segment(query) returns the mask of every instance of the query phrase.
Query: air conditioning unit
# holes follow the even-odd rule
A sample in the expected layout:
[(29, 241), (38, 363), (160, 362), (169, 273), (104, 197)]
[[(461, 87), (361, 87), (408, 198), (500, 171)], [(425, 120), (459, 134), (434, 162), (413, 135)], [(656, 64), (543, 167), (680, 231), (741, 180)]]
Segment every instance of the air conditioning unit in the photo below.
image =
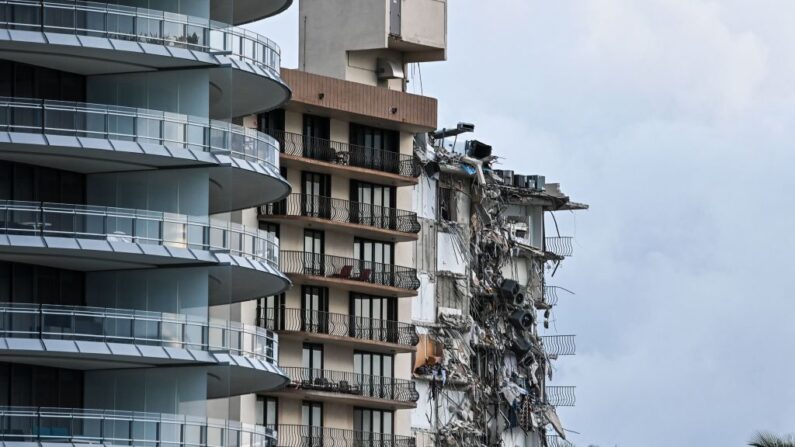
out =
[(491, 156), (492, 152), (492, 146), (489, 145), (476, 140), (470, 140), (465, 143), (465, 151), (468, 156), (480, 160), (485, 158)]
[(405, 78), (402, 66), (396, 62), (388, 60), (384, 58), (377, 58), (377, 62), (376, 71), (378, 79), (384, 80), (385, 79), (403, 79)]
[(546, 189), (545, 176), (541, 175), (531, 175), (527, 176), (528, 188), (538, 191), (543, 191)]
[(513, 186), (519, 188), (527, 188), (527, 176), (523, 175), (514, 175), (513, 180)]

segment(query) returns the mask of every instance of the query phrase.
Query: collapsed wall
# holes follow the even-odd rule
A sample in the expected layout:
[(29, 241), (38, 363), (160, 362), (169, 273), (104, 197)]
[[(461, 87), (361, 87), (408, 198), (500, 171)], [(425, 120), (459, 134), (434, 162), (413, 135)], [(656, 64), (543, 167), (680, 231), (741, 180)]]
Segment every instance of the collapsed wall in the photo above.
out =
[[(555, 432), (564, 440), (566, 434), (556, 413), (555, 400), (546, 384), (552, 373), (550, 362), (558, 355), (545, 347), (545, 338), (539, 335), (538, 324), (547, 325), (552, 305), (545, 292), (545, 269), (556, 269), (570, 247), (559, 250), (549, 247), (544, 232), (544, 212), (583, 209), (587, 206), (571, 202), (555, 185), (545, 185), (543, 177), (514, 176), (512, 172), (492, 169), (496, 160), (489, 146), (477, 142), (467, 154), (448, 152), (441, 142), (420, 134), (415, 140), (415, 152), (423, 167), (416, 203), (422, 226), (417, 252), (417, 266), (422, 285), (413, 318), (421, 333), (414, 370), (422, 398), (412, 420), (419, 446), (491, 445), (519, 445), (530, 446), (563, 445), (546, 435)], [(558, 393), (573, 403), (573, 390)]]

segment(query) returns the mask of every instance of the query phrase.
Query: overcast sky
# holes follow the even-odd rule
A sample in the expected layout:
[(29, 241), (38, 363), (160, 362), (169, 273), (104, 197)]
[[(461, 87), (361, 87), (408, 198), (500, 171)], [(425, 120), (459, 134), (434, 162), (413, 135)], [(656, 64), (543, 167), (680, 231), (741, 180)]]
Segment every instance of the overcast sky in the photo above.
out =
[[(576, 296), (563, 296), (554, 313), (556, 331), (578, 334), (578, 356), (557, 361), (554, 385), (577, 385), (577, 407), (559, 411), (578, 446), (743, 446), (754, 430), (795, 431), (795, 221), (795, 26), (795, 2), (780, 0), (559, 0), (452, 0), (449, 5), (448, 61), (422, 65), (423, 93), (439, 98), (439, 125), (468, 121), (477, 124), (476, 138), (492, 144), (508, 168), (528, 174), (545, 174), (548, 181), (559, 181), (573, 199), (591, 204), (589, 212), (558, 215), (563, 232), (576, 236), (575, 253), (548, 282), (574, 290)], [(296, 4), (286, 13), (253, 26), (282, 45), (285, 67), (297, 66), (297, 8)], [(416, 75), (411, 88), (420, 87)]]

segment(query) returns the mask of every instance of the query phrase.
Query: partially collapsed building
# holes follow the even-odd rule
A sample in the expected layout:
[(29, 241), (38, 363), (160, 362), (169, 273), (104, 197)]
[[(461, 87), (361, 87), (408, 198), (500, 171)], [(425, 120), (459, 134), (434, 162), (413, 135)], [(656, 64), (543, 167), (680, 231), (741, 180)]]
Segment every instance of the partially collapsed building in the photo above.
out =
[(444, 144), (445, 138), (472, 129), (468, 125), (416, 136), (415, 153), (423, 168), (415, 196), (421, 229), (417, 250), (417, 269), (421, 284), (412, 315), (420, 337), (413, 371), (420, 397), (411, 421), (418, 446), (490, 445), (523, 446), (569, 445), (555, 407), (575, 404), (573, 386), (551, 386), (552, 362), (557, 356), (574, 354), (574, 337), (570, 335), (542, 336), (539, 327), (549, 327), (550, 311), (557, 301), (557, 288), (547, 284), (547, 276), (552, 276), (564, 258), (572, 254), (572, 239), (545, 227), (545, 213), (554, 221), (554, 212), (587, 209), (587, 205), (576, 203), (561, 192), (559, 184), (547, 184), (543, 175), (528, 176), (496, 168), (492, 147), (472, 139), (460, 152), (449, 151)]

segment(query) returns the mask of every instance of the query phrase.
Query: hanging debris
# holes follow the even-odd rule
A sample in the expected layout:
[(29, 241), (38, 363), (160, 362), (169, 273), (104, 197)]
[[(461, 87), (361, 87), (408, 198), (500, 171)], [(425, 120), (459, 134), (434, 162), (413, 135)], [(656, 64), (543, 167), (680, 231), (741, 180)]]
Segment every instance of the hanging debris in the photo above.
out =
[[(449, 151), (443, 143), (448, 131), (439, 131), (430, 135), (418, 135), (415, 141), (415, 154), (423, 167), (419, 195), (433, 202), (436, 218), (425, 221), (424, 226), (433, 226), (435, 232), (436, 270), (428, 273), (435, 286), (427, 289), (435, 295), (435, 320), (414, 322), (427, 332), (420, 338), (415, 365), (415, 378), (428, 382), (427, 405), (417, 409), (425, 412), (434, 446), (504, 445), (505, 436), (536, 436), (542, 446), (547, 444), (548, 426), (564, 440), (565, 431), (555, 411), (555, 404), (574, 404), (573, 387), (547, 387), (547, 382), (552, 373), (551, 359), (574, 353), (573, 337), (541, 337), (538, 332), (539, 323), (548, 327), (551, 307), (557, 302), (557, 289), (546, 287), (544, 277), (545, 265), (555, 269), (564, 258), (571, 255), (572, 239), (559, 236), (545, 237), (544, 212), (587, 209), (587, 205), (575, 203), (561, 193), (558, 184), (548, 184), (543, 176), (516, 175), (511, 171), (492, 169), (498, 159), (489, 145), (473, 140), (464, 144), (465, 152)], [(420, 248), (424, 265), (430, 267), (428, 244)], [(422, 234), (433, 234), (425, 229)]]

